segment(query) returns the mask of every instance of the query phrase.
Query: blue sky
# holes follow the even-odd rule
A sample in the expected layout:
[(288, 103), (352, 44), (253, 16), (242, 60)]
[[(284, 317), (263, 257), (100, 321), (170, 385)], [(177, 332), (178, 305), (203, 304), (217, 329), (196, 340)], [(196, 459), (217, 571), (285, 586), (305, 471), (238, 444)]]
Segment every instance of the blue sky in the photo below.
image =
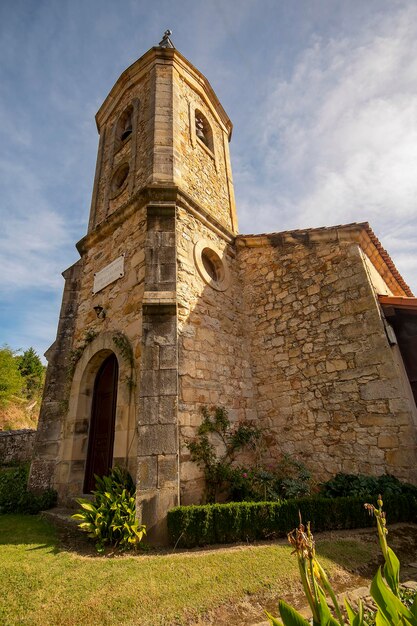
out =
[(2, 0), (0, 7), (0, 313), (0, 343), (24, 349), (31, 345), (42, 354), (55, 338), (63, 281), (60, 273), (79, 258), (74, 245), (86, 232), (98, 141), (94, 115), (121, 72), (158, 41), (166, 28), (172, 29), (174, 44), (209, 80), (234, 124), (231, 151), (240, 233), (268, 232), (368, 220), (411, 288), (417, 292), (417, 110), (417, 2), (389, 0), (179, 0), (145, 2), (141, 0)]

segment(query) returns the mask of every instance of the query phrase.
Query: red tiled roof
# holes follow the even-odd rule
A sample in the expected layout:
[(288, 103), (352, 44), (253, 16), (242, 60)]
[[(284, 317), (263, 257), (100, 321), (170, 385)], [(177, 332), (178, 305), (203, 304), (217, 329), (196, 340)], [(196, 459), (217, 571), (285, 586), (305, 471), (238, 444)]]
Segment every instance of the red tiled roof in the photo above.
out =
[(372, 242), (375, 246), (392, 274), (399, 284), (403, 289), (406, 295), (416, 300), (413, 296), (413, 293), (408, 285), (404, 280), (399, 272), (387, 251), (383, 247), (379, 240), (371, 228), (368, 222), (357, 224), (363, 226), (367, 232)]
[(417, 297), (405, 297), (395, 296), (379, 295), (378, 298), (381, 305), (388, 305), (393, 307), (399, 309), (417, 310)]

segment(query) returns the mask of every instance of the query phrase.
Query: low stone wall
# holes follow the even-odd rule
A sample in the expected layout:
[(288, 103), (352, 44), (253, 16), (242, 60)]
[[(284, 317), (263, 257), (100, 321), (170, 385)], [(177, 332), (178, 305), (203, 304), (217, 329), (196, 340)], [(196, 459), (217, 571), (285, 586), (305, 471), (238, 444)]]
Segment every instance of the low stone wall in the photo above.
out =
[(5, 431), (0, 433), (0, 466), (4, 464), (9, 464), (15, 462), (22, 462), (29, 461), (32, 459), (36, 430), (34, 429), (21, 429), (23, 430)]

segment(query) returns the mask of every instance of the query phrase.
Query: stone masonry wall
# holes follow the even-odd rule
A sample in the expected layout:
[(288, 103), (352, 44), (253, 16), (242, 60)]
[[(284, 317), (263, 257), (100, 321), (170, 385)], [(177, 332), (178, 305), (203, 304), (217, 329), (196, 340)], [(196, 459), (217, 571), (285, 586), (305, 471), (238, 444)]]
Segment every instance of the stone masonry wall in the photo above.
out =
[(386, 337), (379, 310), (358, 245), (354, 243), (338, 243), (336, 238), (329, 242), (313, 243), (301, 239), (286, 242), (284, 237), (269, 236), (268, 242), (258, 247), (250, 237), (238, 240), (238, 258), (244, 289), (254, 380), (256, 386), (259, 423), (266, 429), (271, 461), (284, 452), (303, 460), (317, 479), (326, 479), (340, 471), (373, 474), (392, 473), (402, 479), (417, 482), (416, 461), (416, 432), (406, 382)]
[[(91, 230), (126, 202), (132, 193), (144, 186), (152, 171), (152, 159), (154, 136), (154, 116), (152, 99), (153, 73), (149, 71), (145, 76), (129, 89), (123, 93), (117, 106), (105, 124), (100, 130), (100, 138), (89, 229)], [(133, 130), (131, 134), (121, 145), (117, 146), (115, 135), (115, 129), (119, 117), (129, 105), (133, 105), (134, 109), (132, 118)], [(125, 186), (120, 193), (113, 197), (110, 187), (112, 176), (122, 162), (128, 162), (130, 167), (129, 175)]]
[[(144, 208), (138, 210), (133, 205), (124, 219), (120, 219), (89, 243), (83, 256), (84, 264), (83, 274), (80, 280), (80, 292), (73, 348), (83, 343), (86, 330), (90, 329), (96, 332), (120, 330), (133, 341), (136, 358), (140, 353), (141, 327), (141, 305), (144, 291), (146, 215)], [(96, 294), (92, 294), (94, 278), (94, 274), (122, 255), (124, 255), (124, 276), (110, 284)], [(103, 306), (106, 312), (106, 319), (98, 319), (93, 308), (96, 304)]]
[(5, 464), (26, 462), (32, 459), (36, 430), (30, 429), (23, 429), (19, 430), (0, 432), (0, 466)]
[[(135, 384), (141, 351), (142, 321), (142, 304), (144, 288), (145, 260), (144, 244), (146, 223), (145, 208), (138, 209), (132, 204), (120, 219), (112, 218), (112, 223), (103, 225), (82, 242), (82, 259), (79, 263), (76, 298), (72, 297), (71, 332), (64, 340), (59, 329), (54, 353), (59, 360), (59, 367), (48, 367), (44, 403), (38, 429), (38, 439), (44, 437), (42, 433), (48, 427), (52, 438), (49, 442), (51, 465), (48, 470), (51, 482), (58, 491), (61, 501), (69, 503), (72, 497), (81, 495), (83, 484), (88, 441), (88, 432), (95, 375), (103, 359), (112, 351), (116, 353), (119, 364), (119, 379), (115, 430), (114, 459), (119, 464), (127, 463), (134, 475), (136, 468), (137, 444), (135, 440), (135, 410), (137, 387), (129, 387), (129, 377)], [(124, 253), (124, 275), (93, 295), (94, 274), (104, 268)], [(128, 340), (132, 348), (136, 367), (129, 371), (113, 339), (118, 333), (122, 333)], [(67, 373), (72, 351), (78, 351), (81, 355), (71, 380)], [(42, 456), (45, 465), (45, 453), (37, 443), (32, 472), (36, 472), (37, 465), (36, 454)], [(96, 305), (102, 306), (106, 314), (104, 319), (98, 318), (94, 309)], [(51, 387), (48, 377), (59, 375), (60, 386)], [(56, 411), (49, 420), (50, 406)], [(87, 354), (92, 363), (83, 363)], [(96, 344), (99, 354), (94, 354), (92, 350)], [(92, 343), (88, 337), (96, 337)], [(84, 369), (80, 372), (80, 362)], [(60, 418), (54, 417), (58, 411)]]
[[(232, 194), (232, 183), (230, 170), (227, 133), (199, 93), (193, 90), (181, 76), (174, 74), (175, 84), (175, 120), (176, 124), (174, 138), (177, 155), (178, 165), (175, 171), (177, 184), (189, 195), (198, 200), (199, 204), (220, 222), (224, 227), (234, 230), (232, 215), (234, 211), (234, 200)], [(199, 109), (206, 117), (212, 129), (214, 144), (214, 154), (199, 140), (195, 136), (195, 109)]]
[[(243, 298), (233, 248), (183, 209), (178, 210), (177, 223), (178, 277), (177, 283), (179, 352), (179, 406), (178, 419), (180, 427), (180, 458), (181, 504), (199, 503), (204, 487), (201, 470), (191, 460), (185, 442), (194, 436), (202, 418), (201, 406), (222, 406), (227, 408), (231, 421), (256, 419), (256, 410), (249, 357), (249, 351), (242, 321)], [(194, 244), (204, 238), (208, 246), (212, 244), (222, 251), (231, 275), (230, 286), (224, 291), (217, 291), (203, 280), (197, 270), (193, 254)]]

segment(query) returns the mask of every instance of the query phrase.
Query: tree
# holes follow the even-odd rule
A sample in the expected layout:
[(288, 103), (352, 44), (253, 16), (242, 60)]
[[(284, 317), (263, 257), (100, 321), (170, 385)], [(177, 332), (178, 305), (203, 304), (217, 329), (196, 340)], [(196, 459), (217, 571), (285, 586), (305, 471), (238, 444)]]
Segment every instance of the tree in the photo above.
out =
[(24, 393), (28, 399), (32, 399), (39, 395), (43, 387), (45, 367), (43, 365), (38, 355), (34, 349), (30, 346), (22, 355), (17, 357), (18, 368), (22, 377), (24, 378)]
[(5, 406), (11, 399), (13, 395), (20, 395), (25, 384), (18, 367), (18, 362), (12, 349), (9, 346), (5, 345), (0, 350), (0, 405)]

